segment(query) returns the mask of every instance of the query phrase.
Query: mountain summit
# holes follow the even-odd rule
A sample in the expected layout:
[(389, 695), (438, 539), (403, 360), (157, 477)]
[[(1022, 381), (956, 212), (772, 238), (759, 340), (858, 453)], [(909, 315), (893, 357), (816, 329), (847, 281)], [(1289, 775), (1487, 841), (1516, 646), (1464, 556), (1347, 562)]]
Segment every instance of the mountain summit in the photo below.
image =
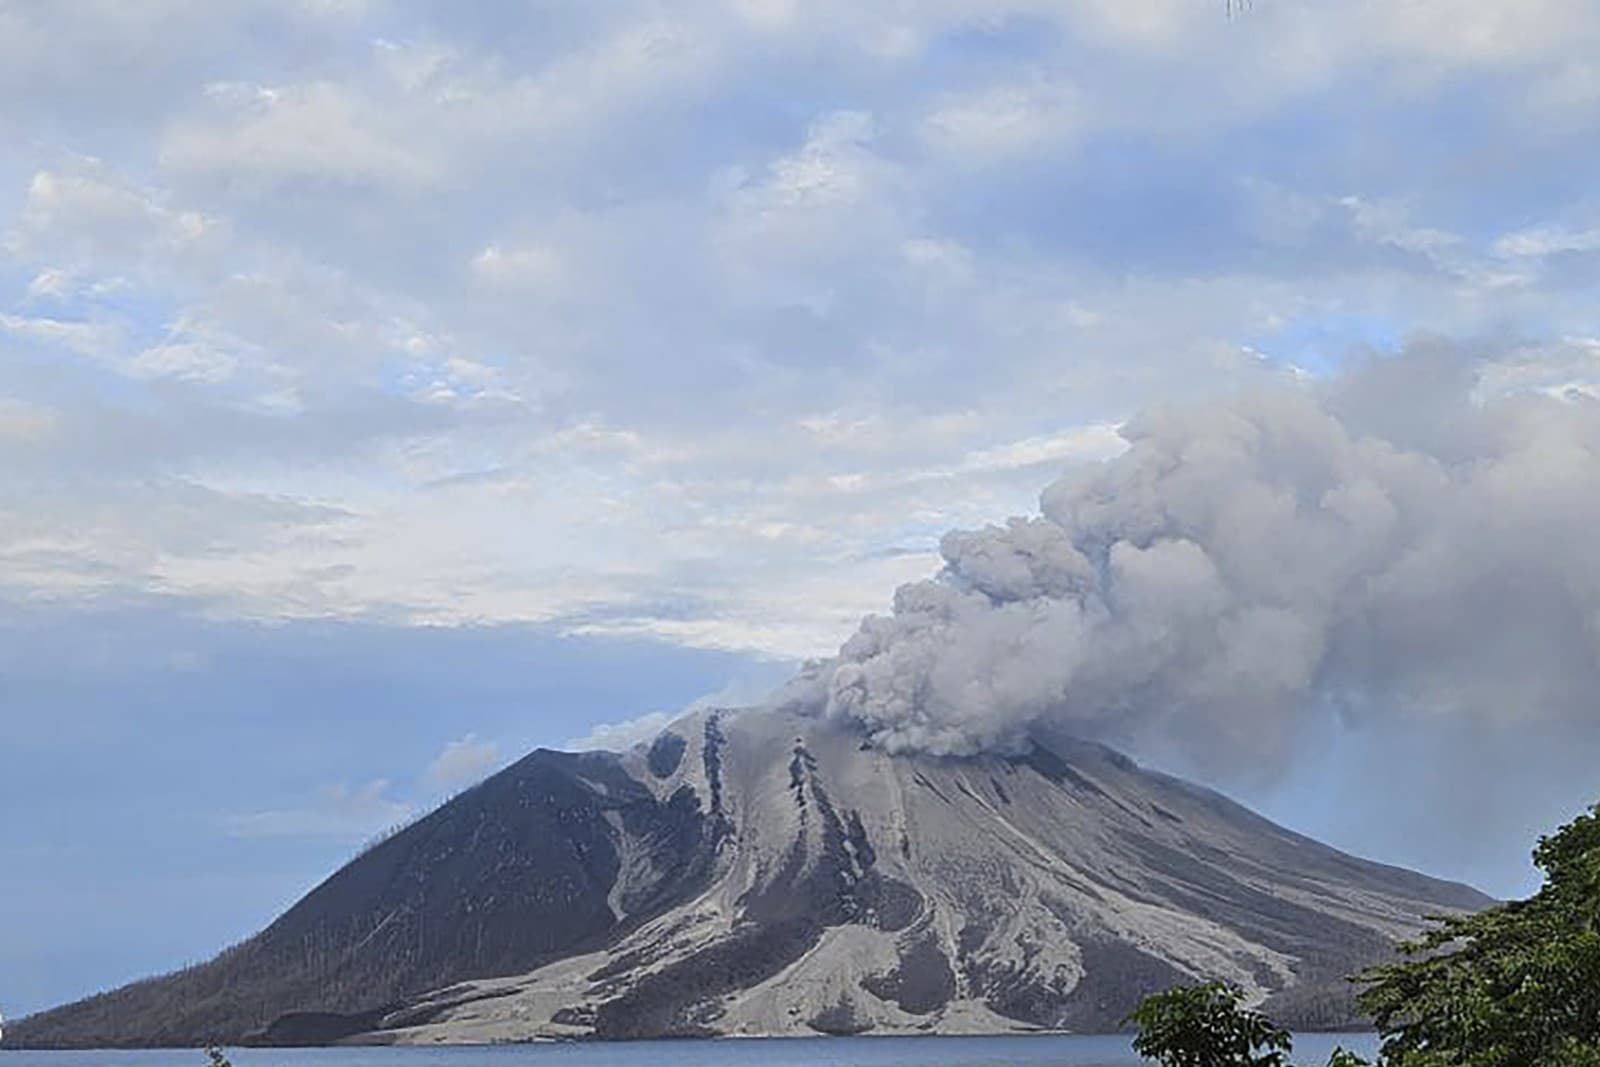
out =
[(1283, 829), (1213, 792), (1145, 769), (1104, 746), (1076, 741), (1036, 744), (1020, 755), (953, 758), (885, 754), (838, 721), (766, 711), (696, 713), (628, 754), (535, 752), (346, 864), (261, 933), (208, 963), (33, 1016), (7, 1033), (7, 1044), (40, 1047), (170, 1045), (217, 1041), (271, 1044), (465, 1042), (676, 1035), (1111, 1030), (1142, 994), (1197, 977), (1231, 979), (1289, 1024), (1334, 1026), (1350, 1019), (1344, 974), (1389, 954), (1395, 940), (1418, 932), (1427, 913), (1480, 908), (1490, 900), (1470, 888), (1355, 858)]

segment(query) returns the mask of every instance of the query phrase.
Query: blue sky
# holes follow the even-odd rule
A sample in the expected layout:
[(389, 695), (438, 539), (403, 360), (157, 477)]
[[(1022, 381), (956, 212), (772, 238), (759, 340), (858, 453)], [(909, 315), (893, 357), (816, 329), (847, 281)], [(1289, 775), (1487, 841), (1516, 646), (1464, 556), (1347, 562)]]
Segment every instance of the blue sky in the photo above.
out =
[[(1568, 381), (1600, 378), (1597, 321), (1600, 9), (1587, 0), (1261, 0), (1230, 20), (1220, 0), (933, 0), (915, 5), (835, 0), (429, 4), (382, 0), (22, 0), (0, 14), (0, 654), (0, 1010), (11, 1015), (207, 954), (259, 925), (369, 837), (535, 744), (558, 744), (711, 695), (748, 699), (803, 657), (827, 654), (900, 583), (932, 571), (940, 532), (1026, 512), (1061, 468), (1116, 454), (1116, 424), (1150, 403), (1233, 390), (1271, 363), (1329, 376), (1354, 354), (1422, 335), (1547, 347)], [(1340, 770), (1372, 757), (1355, 738), (1310, 772), (1251, 797), (1276, 816), (1346, 845), (1513, 893), (1526, 885), (1526, 826), (1473, 853), (1416, 837), (1416, 821), (1366, 831), (1336, 789)], [(1558, 775), (1540, 810), (1562, 814), (1582, 795)]]

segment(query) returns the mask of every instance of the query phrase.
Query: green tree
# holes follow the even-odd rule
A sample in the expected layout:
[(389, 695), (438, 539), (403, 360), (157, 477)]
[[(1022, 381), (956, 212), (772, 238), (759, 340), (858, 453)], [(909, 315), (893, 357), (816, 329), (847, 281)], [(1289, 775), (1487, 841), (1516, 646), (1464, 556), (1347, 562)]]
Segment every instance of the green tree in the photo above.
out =
[(1356, 979), (1365, 985), (1357, 1002), (1373, 1019), (1383, 1038), (1382, 1061), (1386, 1067), (1600, 1067), (1600, 804), (1539, 842), (1533, 857), (1546, 878), (1535, 896), (1470, 915), (1439, 917), (1435, 929), (1401, 947), (1408, 960), (1369, 969)]
[(1288, 1067), (1287, 1054), (1291, 1048), (1291, 1035), (1258, 1012), (1242, 1008), (1243, 990), (1225, 983), (1214, 982), (1192, 986), (1180, 986), (1146, 997), (1124, 1022), (1136, 1025), (1138, 1032), (1133, 1043), (1136, 1052), (1167, 1067)]

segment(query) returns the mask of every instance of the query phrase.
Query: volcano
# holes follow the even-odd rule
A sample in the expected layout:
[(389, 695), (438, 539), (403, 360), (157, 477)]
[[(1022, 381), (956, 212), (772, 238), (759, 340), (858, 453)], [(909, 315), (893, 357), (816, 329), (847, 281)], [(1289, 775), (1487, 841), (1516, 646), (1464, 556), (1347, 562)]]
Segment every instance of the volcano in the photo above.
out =
[(1352, 1022), (1347, 974), (1392, 955), (1395, 942), (1420, 931), (1428, 914), (1485, 907), (1491, 900), (1471, 888), (1356, 858), (1281, 828), (1214, 792), (1146, 769), (1098, 743), (1052, 740), (1013, 754), (956, 758), (886, 754), (839, 720), (756, 710), (696, 712), (627, 754), (536, 751), (350, 861), (259, 934), (207, 963), (39, 1014), (8, 1028), (6, 1045), (37, 1047), (175, 1046), (209, 1042), (269, 1044), (494, 1042), (538, 1039), (838, 1033), (963, 1033), (1114, 1029), (1141, 995), (1183, 981), (1227, 979), (1285, 1024), (1313, 1028)]

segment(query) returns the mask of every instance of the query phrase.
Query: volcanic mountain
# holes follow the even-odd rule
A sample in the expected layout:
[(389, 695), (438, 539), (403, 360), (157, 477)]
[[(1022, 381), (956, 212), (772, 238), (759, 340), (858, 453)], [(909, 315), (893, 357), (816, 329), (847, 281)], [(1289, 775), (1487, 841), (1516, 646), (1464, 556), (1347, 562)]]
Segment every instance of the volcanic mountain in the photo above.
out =
[(208, 963), (36, 1015), (6, 1033), (10, 1046), (166, 1046), (209, 1041), (271, 1044), (464, 1042), (675, 1035), (1113, 1030), (1140, 995), (1185, 980), (1227, 978), (1290, 1025), (1331, 1026), (1350, 1020), (1346, 974), (1389, 953), (1431, 913), (1488, 905), (1474, 889), (1355, 858), (1279, 827), (1214, 792), (1145, 769), (1099, 744), (1059, 740), (1013, 755), (948, 758), (883, 753), (838, 720), (755, 711), (696, 713), (628, 754), (535, 752), (352, 860), (259, 934)]

